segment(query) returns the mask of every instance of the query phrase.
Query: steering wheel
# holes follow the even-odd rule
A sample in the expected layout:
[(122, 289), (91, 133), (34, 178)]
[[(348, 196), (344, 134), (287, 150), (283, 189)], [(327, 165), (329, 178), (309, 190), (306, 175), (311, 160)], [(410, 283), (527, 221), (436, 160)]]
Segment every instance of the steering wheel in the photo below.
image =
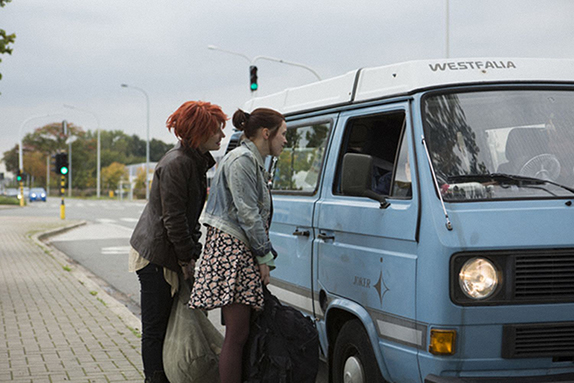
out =
[(561, 167), (560, 163), (556, 156), (552, 154), (541, 154), (536, 156), (535, 156), (526, 162), (521, 168), (519, 172), (520, 175), (553, 181), (557, 179), (560, 173)]

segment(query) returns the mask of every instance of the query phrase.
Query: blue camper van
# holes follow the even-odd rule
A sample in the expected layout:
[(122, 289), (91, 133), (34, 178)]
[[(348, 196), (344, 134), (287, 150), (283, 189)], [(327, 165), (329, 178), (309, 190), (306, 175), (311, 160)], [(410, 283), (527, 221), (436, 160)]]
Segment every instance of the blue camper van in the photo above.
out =
[(331, 383), (423, 382), (432, 383), (481, 382), (573, 382), (574, 374), (574, 61), (531, 59), (464, 59), (409, 62), (395, 65), (360, 69), (334, 78), (247, 101), (245, 111), (267, 106), (283, 112), (287, 119), (289, 143), (279, 158), (271, 165), (274, 214), (269, 236), (279, 254), (270, 287), (281, 299), (315, 319), (319, 331), (323, 356), (328, 362)]

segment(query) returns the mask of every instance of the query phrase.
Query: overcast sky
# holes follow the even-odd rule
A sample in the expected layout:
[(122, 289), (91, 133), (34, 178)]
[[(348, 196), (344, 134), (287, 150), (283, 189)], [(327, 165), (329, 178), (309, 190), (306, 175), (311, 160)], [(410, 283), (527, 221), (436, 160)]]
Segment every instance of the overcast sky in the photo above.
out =
[[(64, 103), (96, 113), (104, 130), (120, 130), (146, 138), (146, 107), (144, 94), (138, 90), (119, 87), (123, 83), (144, 89), (150, 97), (150, 137), (173, 143), (176, 139), (164, 128), (167, 117), (185, 101), (201, 99), (221, 105), (229, 116), (250, 97), (248, 68), (250, 63), (244, 58), (207, 49), (209, 44), (251, 56), (268, 56), (304, 64), (314, 69), (323, 78), (333, 77), (361, 67), (377, 66), (410, 60), (444, 58), (446, 54), (446, 0), (291, 0), (283, 1), (261, 0), (155, 0), (15, 0), (0, 9), (0, 28), (17, 35), (13, 55), (2, 55), (0, 91), (0, 156), (18, 142), (18, 132), (24, 121), (33, 116), (55, 113), (59, 115), (31, 120), (22, 127), (24, 135), (47, 123), (65, 120), (89, 130), (97, 129), (96, 119), (90, 114), (63, 108)], [(574, 0), (450, 0), (450, 57), (509, 57), (574, 58)], [(283, 89), (315, 81), (315, 76), (305, 69), (267, 61), (258, 61), (260, 95), (266, 95)]]

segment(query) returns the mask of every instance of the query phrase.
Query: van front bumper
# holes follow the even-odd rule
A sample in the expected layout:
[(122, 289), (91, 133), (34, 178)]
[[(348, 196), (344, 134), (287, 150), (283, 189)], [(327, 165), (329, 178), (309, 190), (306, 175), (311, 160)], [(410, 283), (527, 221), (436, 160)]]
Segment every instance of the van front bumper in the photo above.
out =
[(525, 383), (553, 383), (557, 382), (566, 383), (574, 383), (574, 373), (567, 373), (565, 374), (546, 375), (525, 377), (450, 377), (438, 376), (431, 374), (426, 377), (424, 381), (426, 383), (518, 383), (516, 382)]

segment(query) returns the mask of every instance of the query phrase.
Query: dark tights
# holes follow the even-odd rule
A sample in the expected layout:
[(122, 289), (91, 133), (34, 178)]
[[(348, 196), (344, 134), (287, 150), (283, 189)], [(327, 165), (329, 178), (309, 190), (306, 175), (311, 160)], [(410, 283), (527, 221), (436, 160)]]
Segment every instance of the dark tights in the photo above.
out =
[(251, 310), (250, 306), (235, 303), (222, 307), (222, 312), (226, 327), (225, 337), (222, 349), (219, 358), (219, 370), (221, 383), (241, 383), (243, 348), (248, 338), (249, 332), (249, 325)]

